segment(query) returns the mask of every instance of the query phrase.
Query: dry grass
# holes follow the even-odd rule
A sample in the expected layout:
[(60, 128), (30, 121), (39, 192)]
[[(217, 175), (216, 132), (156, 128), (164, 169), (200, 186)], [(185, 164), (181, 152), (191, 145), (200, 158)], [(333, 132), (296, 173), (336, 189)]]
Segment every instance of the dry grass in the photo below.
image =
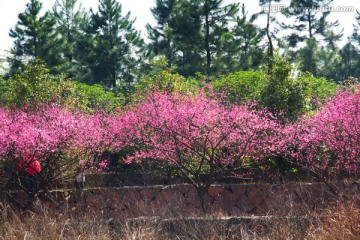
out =
[(343, 203), (338, 203), (336, 207), (332, 207), (326, 210), (324, 219), (320, 223), (317, 227), (312, 227), (309, 231), (308, 239), (315, 240), (325, 240), (329, 239), (338, 240), (360, 240), (360, 208), (355, 205), (354, 201), (347, 201)]
[(354, 240), (360, 239), (360, 210), (352, 200), (347, 202), (341, 202), (323, 212), (323, 216), (301, 217), (292, 216), (282, 217), (245, 218), (244, 219), (207, 216), (189, 219), (178, 216), (172, 219), (165, 219), (161, 217), (147, 217), (128, 219), (110, 219), (103, 215), (99, 216), (92, 214), (73, 214), (65, 208), (55, 211), (47, 208), (38, 202), (32, 211), (21, 213), (15, 212), (11, 207), (0, 203), (0, 239), (8, 240), (17, 239), (88, 239), (100, 239), (149, 240), (165, 239), (198, 240), (207, 239), (211, 240), (260, 239), (268, 240), (279, 239), (308, 239), (312, 240), (319, 239), (331, 239)]
[(107, 224), (89, 219), (77, 218), (79, 219), (70, 218), (65, 211), (62, 214), (54, 213), (40, 204), (36, 203), (33, 211), (29, 211), (22, 213), (14, 212), (10, 206), (4, 204), (0, 206), (1, 211), (0, 218), (0, 239), (8, 240), (17, 239), (47, 239), (51, 240), (60, 239), (106, 239), (113, 239), (113, 236), (111, 235)]

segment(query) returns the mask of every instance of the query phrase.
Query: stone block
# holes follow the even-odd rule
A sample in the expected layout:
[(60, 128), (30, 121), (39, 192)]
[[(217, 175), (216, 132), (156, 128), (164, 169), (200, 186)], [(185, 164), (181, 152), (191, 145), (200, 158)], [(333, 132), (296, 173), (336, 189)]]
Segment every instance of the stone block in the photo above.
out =
[(244, 211), (240, 210), (238, 207), (234, 206), (229, 212), (230, 215), (233, 216), (239, 216), (244, 215)]
[(254, 211), (256, 209), (252, 204), (252, 203), (246, 195), (245, 194), (241, 196), (236, 203), (235, 206), (236, 207), (242, 211), (246, 213), (250, 213)]
[(219, 196), (222, 192), (224, 192), (225, 189), (223, 187), (219, 186), (210, 186), (207, 191), (210, 196), (213, 197)]
[(258, 187), (254, 186), (248, 191), (248, 197), (253, 206), (256, 208), (263, 202), (265, 201), (265, 197), (266, 197), (262, 190)]
[(238, 198), (232, 192), (228, 190), (226, 190), (222, 192), (221, 195), (216, 196), (215, 198), (215, 202), (217, 202), (217, 204), (221, 206), (221, 207), (224, 211), (229, 213), (234, 206), (237, 201)]
[(238, 199), (243, 195), (245, 194), (247, 190), (247, 186), (245, 185), (232, 185), (231, 188), (232, 193), (233, 191), (233, 196), (237, 199)]
[(160, 191), (160, 189), (158, 188), (145, 188), (140, 190), (140, 196), (142, 200), (143, 201), (148, 203), (154, 201), (158, 195)]
[(193, 186), (186, 184), (183, 184), (175, 186), (177, 190), (177, 191), (181, 192), (185, 197), (187, 194), (190, 190), (191, 188), (192, 190)]
[(199, 196), (195, 188), (190, 188), (185, 197), (186, 197), (186, 202), (189, 204), (200, 207), (200, 201)]

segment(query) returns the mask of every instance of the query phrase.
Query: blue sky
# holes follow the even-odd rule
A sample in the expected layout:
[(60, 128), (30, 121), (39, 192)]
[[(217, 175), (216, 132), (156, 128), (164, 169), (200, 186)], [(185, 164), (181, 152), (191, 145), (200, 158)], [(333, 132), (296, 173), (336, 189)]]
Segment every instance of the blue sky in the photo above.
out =
[[(9, 30), (15, 26), (18, 19), (18, 14), (24, 11), (29, 0), (0, 0), (0, 14), (1, 18), (0, 25), (0, 55), (3, 55), (5, 50), (9, 50), (12, 46), (13, 40), (8, 36)], [(131, 17), (137, 19), (135, 23), (136, 29), (141, 30), (145, 38), (146, 36), (145, 28), (146, 23), (154, 23), (150, 10), (155, 4), (155, 0), (119, 0), (123, 7), (123, 13), (131, 11)], [(352, 33), (354, 20), (354, 13), (333, 13), (329, 19), (332, 20), (339, 20), (346, 36)], [(235, 2), (245, 3), (249, 12), (254, 13), (259, 11), (258, 0), (242, 0), (238, 1), (230, 0), (225, 0), (226, 3)], [(355, 6), (360, 10), (359, 0), (335, 0), (333, 5), (338, 6)], [(92, 8), (97, 10), (98, 0), (79, 0), (86, 9)], [(42, 0), (43, 6), (45, 10), (51, 9), (55, 1), (56, 0)], [(264, 19), (259, 19), (257, 22), (258, 25), (264, 25)], [(343, 40), (347, 40), (345, 36)]]

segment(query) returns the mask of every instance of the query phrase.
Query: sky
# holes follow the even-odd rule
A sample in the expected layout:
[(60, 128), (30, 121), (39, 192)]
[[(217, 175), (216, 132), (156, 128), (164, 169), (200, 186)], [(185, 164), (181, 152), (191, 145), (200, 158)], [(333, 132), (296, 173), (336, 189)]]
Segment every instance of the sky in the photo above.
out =
[[(14, 28), (18, 19), (18, 14), (26, 9), (26, 4), (31, 0), (0, 0), (0, 55), (5, 55), (5, 50), (9, 50), (12, 46), (14, 40), (9, 37), (9, 32), (11, 28)], [(144, 38), (146, 38), (146, 33), (145, 26), (147, 23), (154, 24), (155, 22), (150, 12), (150, 8), (155, 6), (155, 0), (118, 0), (121, 4), (123, 8), (123, 13), (131, 12), (131, 18), (137, 18), (134, 24), (136, 29), (141, 31)], [(353, 28), (355, 12), (346, 13), (334, 12), (328, 19), (332, 21), (335, 20), (339, 20), (340, 24), (340, 31), (343, 27), (345, 36), (342, 43), (346, 42), (346, 37), (352, 33)], [(245, 3), (247, 10), (251, 13), (259, 12), (261, 10), (258, 4), (259, 0), (242, 0), (238, 1), (232, 0), (225, 0), (225, 3), (236, 2)], [(334, 0), (333, 5), (336, 6), (355, 6), (359, 11), (360, 7), (359, 0)], [(86, 9), (92, 8), (96, 11), (98, 4), (98, 0), (79, 0)], [(55, 0), (42, 0), (44, 10), (50, 10), (54, 4)], [(256, 23), (260, 26), (265, 26), (265, 19), (259, 18)], [(274, 17), (281, 17), (281, 13), (275, 13)]]

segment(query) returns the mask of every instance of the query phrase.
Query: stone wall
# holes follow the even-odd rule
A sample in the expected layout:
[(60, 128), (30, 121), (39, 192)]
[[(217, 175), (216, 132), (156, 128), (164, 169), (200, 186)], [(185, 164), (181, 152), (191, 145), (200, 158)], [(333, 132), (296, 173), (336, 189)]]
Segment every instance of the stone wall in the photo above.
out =
[[(360, 207), (359, 195), (360, 191), (360, 183), (313, 183), (311, 184), (235, 184), (211, 186), (204, 196), (206, 208), (209, 213), (213, 213), (219, 216), (255, 216), (274, 215), (295, 216), (309, 214), (310, 212), (319, 213), (338, 200), (354, 198), (356, 202)], [(46, 207), (53, 208), (66, 207), (68, 211), (72, 211), (76, 214), (81, 214), (85, 212), (108, 217), (136, 217), (145, 216), (178, 217), (196, 216), (202, 214), (199, 198), (195, 188), (187, 184), (165, 186), (100, 188), (63, 191), (57, 190), (51, 191), (49, 195), (39, 197)], [(18, 192), (15, 198), (21, 203), (28, 201), (26, 193)]]

